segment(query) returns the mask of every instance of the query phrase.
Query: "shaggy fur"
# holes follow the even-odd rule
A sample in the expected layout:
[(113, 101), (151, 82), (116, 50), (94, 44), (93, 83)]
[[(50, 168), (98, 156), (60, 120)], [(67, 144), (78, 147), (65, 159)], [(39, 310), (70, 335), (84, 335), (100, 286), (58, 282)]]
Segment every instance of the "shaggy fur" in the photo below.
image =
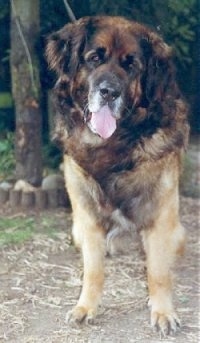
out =
[[(101, 297), (104, 275), (105, 237), (109, 247), (117, 236), (137, 228), (141, 233), (147, 258), (147, 267), (151, 312), (151, 322), (165, 334), (176, 330), (179, 321), (173, 307), (171, 291), (172, 287), (171, 271), (176, 255), (184, 249), (184, 231), (179, 221), (178, 185), (181, 160), (181, 156), (187, 144), (188, 136), (187, 110), (176, 82), (171, 49), (161, 38), (147, 27), (120, 17), (86, 17), (66, 26), (50, 36), (47, 46), (47, 57), (50, 68), (57, 72), (57, 80), (54, 90), (56, 114), (54, 137), (63, 148), (66, 185), (71, 201), (73, 213), (73, 233), (76, 244), (81, 248), (83, 254), (84, 268), (83, 288), (77, 306), (70, 312), (69, 320), (80, 322), (84, 319), (88, 321), (94, 318)], [(111, 113), (111, 120), (116, 121), (116, 128), (105, 138), (93, 128), (92, 117), (104, 114), (107, 122)]]

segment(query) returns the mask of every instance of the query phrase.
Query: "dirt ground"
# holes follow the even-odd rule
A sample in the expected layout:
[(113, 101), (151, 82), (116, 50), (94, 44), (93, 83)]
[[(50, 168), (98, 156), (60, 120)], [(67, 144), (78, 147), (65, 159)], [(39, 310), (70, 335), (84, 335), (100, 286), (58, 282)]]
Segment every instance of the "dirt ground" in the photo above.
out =
[[(149, 311), (147, 305), (147, 290), (144, 257), (141, 250), (138, 237), (134, 237), (133, 241), (130, 245), (129, 254), (106, 259), (106, 279), (102, 303), (94, 325), (82, 325), (78, 327), (70, 327), (65, 321), (66, 312), (76, 303), (81, 287), (82, 263), (80, 256), (71, 243), (70, 229), (71, 225), (71, 215), (64, 210), (55, 210), (46, 214), (52, 217), (57, 224), (56, 234), (51, 237), (40, 232), (40, 221), (43, 214), (38, 213), (33, 215), (38, 224), (38, 232), (24, 244), (10, 246), (1, 248), (0, 253), (0, 342), (19, 343), (96, 343), (161, 342), (159, 334), (152, 331), (149, 321)], [(200, 341), (199, 330), (199, 267), (198, 216), (198, 200), (190, 198), (181, 198), (181, 217), (188, 234), (188, 241), (185, 258), (177, 262), (175, 300), (176, 308), (182, 322), (182, 329), (173, 337), (169, 337), (164, 341), (181, 343), (186, 342), (196, 343)]]

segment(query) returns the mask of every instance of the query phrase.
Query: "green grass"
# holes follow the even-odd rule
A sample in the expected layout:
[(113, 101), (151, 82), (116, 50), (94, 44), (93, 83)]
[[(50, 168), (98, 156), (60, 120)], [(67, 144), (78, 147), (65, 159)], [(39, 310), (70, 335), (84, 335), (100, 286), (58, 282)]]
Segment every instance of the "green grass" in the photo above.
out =
[(56, 239), (56, 224), (53, 218), (44, 217), (40, 218), (32, 217), (22, 217), (12, 218), (0, 217), (0, 246), (6, 246), (14, 244), (22, 244), (31, 239), (37, 233), (41, 233)]
[(26, 241), (32, 237), (34, 230), (34, 222), (33, 218), (21, 218), (17, 217), (19, 218), (11, 218), (13, 219), (7, 218), (0, 218), (0, 246), (5, 245), (16, 244), (20, 244)]
[(19, 230), (15, 232), (0, 232), (0, 246), (4, 245), (19, 244), (23, 243), (32, 237), (32, 233), (30, 229), (25, 229), (27, 230)]

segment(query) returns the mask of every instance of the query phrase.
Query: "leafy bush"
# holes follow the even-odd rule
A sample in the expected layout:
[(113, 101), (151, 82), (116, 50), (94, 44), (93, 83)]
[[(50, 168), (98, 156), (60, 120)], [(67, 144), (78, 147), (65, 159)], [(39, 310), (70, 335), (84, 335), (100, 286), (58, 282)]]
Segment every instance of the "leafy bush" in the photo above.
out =
[(197, 18), (197, 13), (195, 9), (196, 0), (182, 0), (181, 2), (178, 0), (168, 0), (168, 13), (166, 22), (163, 17), (163, 23), (165, 34), (168, 38), (171, 43), (174, 47), (174, 49), (179, 62), (184, 69), (189, 63), (190, 65), (193, 61), (191, 54), (191, 44), (195, 41), (196, 37), (195, 32), (195, 28), (197, 24), (198, 19)]
[(0, 140), (0, 180), (5, 179), (7, 179), (13, 176), (13, 174), (15, 167), (14, 147), (14, 134), (10, 132), (8, 132), (3, 139)]

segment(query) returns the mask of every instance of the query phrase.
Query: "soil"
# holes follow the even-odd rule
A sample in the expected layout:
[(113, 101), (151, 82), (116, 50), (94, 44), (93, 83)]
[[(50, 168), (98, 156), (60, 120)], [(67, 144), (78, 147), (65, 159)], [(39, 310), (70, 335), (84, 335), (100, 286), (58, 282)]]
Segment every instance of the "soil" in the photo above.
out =
[[(45, 214), (57, 220), (57, 233), (51, 237), (40, 233), (39, 227), (40, 219), (44, 213), (34, 213), (35, 217), (38, 223), (38, 231), (31, 240), (21, 245), (5, 247), (0, 249), (0, 342), (19, 343), (96, 343), (159, 342), (163, 340), (157, 332), (153, 332), (149, 322), (149, 312), (147, 304), (147, 289), (144, 258), (138, 238), (135, 236), (127, 254), (106, 258), (106, 279), (102, 303), (97, 317), (93, 325), (82, 325), (75, 327), (69, 326), (65, 321), (66, 314), (75, 304), (81, 289), (82, 269), (82, 262), (79, 254), (71, 242), (70, 230), (71, 226), (71, 214), (65, 210), (53, 210)], [(189, 342), (195, 343), (200, 341), (198, 321), (199, 321), (199, 276), (198, 207), (198, 199), (181, 198), (181, 219), (187, 230), (188, 240), (185, 257), (178, 261), (176, 271), (175, 303), (177, 312), (182, 322), (181, 330), (174, 335), (164, 339), (167, 342), (174, 342), (178, 343)]]

